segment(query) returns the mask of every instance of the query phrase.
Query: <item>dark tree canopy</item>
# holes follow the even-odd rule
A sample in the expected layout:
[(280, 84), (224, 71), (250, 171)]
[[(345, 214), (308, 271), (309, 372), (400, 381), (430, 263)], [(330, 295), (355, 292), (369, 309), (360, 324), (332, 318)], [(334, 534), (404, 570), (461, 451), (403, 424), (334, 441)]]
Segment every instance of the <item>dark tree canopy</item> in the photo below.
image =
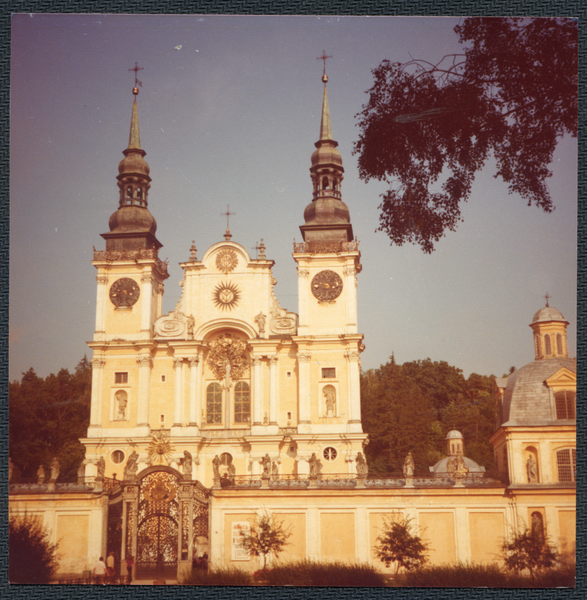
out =
[(429, 254), (446, 230), (454, 231), (461, 218), (460, 202), (468, 199), (476, 173), (492, 155), (497, 163), (496, 177), (504, 179), (510, 191), (548, 212), (555, 209), (546, 182), (552, 173), (549, 167), (558, 140), (566, 133), (576, 137), (578, 128), (578, 28), (576, 20), (552, 18), (509, 18), (471, 17), (455, 28), (464, 53), (443, 57), (437, 64), (415, 59), (405, 63), (383, 62), (373, 70), (374, 85), (368, 92), (369, 100), (357, 116), (360, 135), (353, 151), (358, 154), (359, 176), (366, 181), (372, 178), (387, 182), (390, 187), (382, 196), (379, 231), (384, 231), (394, 244), (415, 243)]

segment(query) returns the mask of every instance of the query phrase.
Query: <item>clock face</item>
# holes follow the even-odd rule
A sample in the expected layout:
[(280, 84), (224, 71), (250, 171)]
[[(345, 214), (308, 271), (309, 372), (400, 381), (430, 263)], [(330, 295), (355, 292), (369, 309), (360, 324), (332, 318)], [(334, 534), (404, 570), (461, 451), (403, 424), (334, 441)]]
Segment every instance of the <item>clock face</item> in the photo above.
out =
[(140, 294), (140, 290), (138, 284), (133, 279), (125, 277), (114, 282), (110, 289), (109, 295), (112, 302), (116, 307), (132, 307), (137, 301)]
[(343, 287), (343, 282), (340, 276), (336, 272), (329, 270), (324, 270), (315, 275), (311, 283), (311, 291), (316, 298), (321, 301), (331, 301), (337, 298), (341, 294)]

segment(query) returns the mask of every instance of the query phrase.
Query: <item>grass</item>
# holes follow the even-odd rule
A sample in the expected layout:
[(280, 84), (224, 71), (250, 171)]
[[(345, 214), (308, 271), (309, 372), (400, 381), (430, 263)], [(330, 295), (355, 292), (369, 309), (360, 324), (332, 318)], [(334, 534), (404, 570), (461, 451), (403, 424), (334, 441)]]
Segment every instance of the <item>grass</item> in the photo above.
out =
[(207, 571), (200, 569), (194, 569), (180, 580), (181, 585), (199, 585), (222, 586), (248, 586), (252, 585), (252, 573), (233, 567), (228, 568), (210, 569)]
[(496, 564), (486, 565), (466, 563), (451, 566), (430, 566), (417, 570), (400, 574), (396, 579), (396, 585), (402, 587), (450, 587), (454, 588), (473, 587), (506, 588), (538, 588), (575, 587), (575, 567), (566, 566), (538, 573), (533, 580), (528, 576), (508, 572)]

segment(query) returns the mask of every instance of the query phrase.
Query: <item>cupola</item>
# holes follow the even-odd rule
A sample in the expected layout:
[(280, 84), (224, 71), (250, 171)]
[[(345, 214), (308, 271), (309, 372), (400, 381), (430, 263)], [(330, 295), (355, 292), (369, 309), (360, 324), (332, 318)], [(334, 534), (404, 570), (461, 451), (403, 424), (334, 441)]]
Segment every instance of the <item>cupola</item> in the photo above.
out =
[(530, 325), (533, 331), (534, 337), (535, 360), (549, 359), (554, 358), (568, 358), (567, 333), (566, 329), (569, 324), (558, 309), (549, 306), (547, 297), (546, 306), (537, 311), (534, 316)]

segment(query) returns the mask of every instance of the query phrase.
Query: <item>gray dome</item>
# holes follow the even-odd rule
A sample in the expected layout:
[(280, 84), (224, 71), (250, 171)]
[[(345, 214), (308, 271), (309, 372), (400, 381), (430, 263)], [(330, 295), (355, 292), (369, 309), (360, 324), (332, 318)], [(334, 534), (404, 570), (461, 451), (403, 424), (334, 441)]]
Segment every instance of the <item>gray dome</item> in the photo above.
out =
[(156, 221), (148, 209), (144, 207), (133, 205), (127, 205), (121, 207), (110, 216), (109, 223), (110, 231), (116, 233), (147, 232), (154, 235), (156, 231), (157, 227)]
[(549, 390), (544, 381), (557, 372), (562, 368), (566, 368), (576, 373), (576, 359), (557, 357), (557, 358), (537, 360), (519, 369), (509, 376), (503, 398), (502, 418), (501, 423), (507, 425), (544, 425), (556, 420), (551, 404)]
[(560, 321), (561, 322), (568, 323), (560, 311), (554, 307), (546, 306), (537, 311), (534, 315), (532, 320), (532, 324), (540, 322)]
[[(466, 467), (469, 473), (481, 473), (485, 472), (485, 467), (479, 466), (476, 462), (471, 459), (464, 457), (465, 468)], [(432, 473), (448, 473), (447, 465), (448, 461), (451, 457), (445, 457), (439, 461), (432, 467), (429, 468)]]
[(463, 437), (462, 433), (457, 430), (452, 430), (447, 433), (446, 440), (453, 439), (463, 439)]

